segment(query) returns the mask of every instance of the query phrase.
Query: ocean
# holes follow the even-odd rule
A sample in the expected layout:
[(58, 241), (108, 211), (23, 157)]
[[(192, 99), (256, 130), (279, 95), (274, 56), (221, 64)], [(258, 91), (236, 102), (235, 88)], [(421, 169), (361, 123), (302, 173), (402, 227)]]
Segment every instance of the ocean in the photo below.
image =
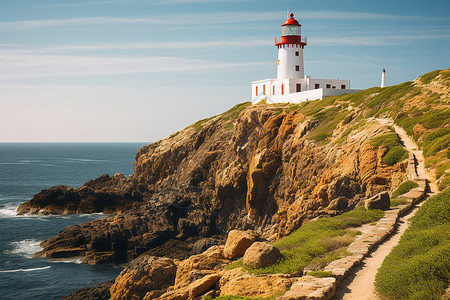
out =
[(46, 258), (32, 258), (33, 254), (41, 249), (39, 243), (45, 239), (53, 236), (69, 225), (77, 224), (106, 216), (101, 213), (64, 216), (35, 216), (31, 215), (17, 216), (15, 211), (19, 204), (28, 200), (35, 194), (56, 185), (65, 185), (73, 187), (81, 186), (85, 182), (106, 173), (112, 175), (119, 172), (126, 176), (133, 173), (133, 164), (136, 151), (145, 144), (131, 143), (0, 143), (0, 299), (60, 299), (79, 289), (96, 285), (116, 277), (123, 268), (118, 265), (109, 264), (92, 266), (80, 263), (80, 259), (68, 259), (53, 261)]

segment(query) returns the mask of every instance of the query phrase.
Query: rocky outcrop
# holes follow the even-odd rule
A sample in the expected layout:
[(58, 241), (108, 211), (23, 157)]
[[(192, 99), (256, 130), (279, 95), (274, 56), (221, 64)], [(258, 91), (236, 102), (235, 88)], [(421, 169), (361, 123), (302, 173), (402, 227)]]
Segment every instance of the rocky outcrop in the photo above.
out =
[(269, 266), (275, 263), (281, 256), (280, 250), (272, 245), (264, 242), (255, 242), (247, 249), (244, 255), (243, 260), (243, 265), (253, 268), (264, 268)]
[(116, 279), (110, 290), (111, 296), (111, 300), (122, 299), (143, 299), (148, 293), (152, 300), (162, 295), (168, 287), (174, 283), (177, 269), (176, 261), (166, 258), (160, 258), (149, 256), (142, 256), (132, 262), (128, 267), (124, 269)]
[(229, 259), (233, 259), (237, 257), (242, 257), (247, 249), (256, 241), (255, 233), (236, 230), (231, 230), (228, 234), (227, 240), (224, 249), (223, 254), (225, 258)]
[(141, 204), (143, 200), (146, 189), (143, 185), (136, 184), (132, 178), (125, 178), (122, 174), (118, 173), (111, 177), (106, 174), (94, 180), (89, 181), (79, 188), (73, 188), (65, 186), (59, 186), (44, 190), (34, 196), (31, 200), (20, 205), (17, 210), (18, 214), (72, 214), (102, 212), (106, 214), (116, 213), (126, 211)]
[(94, 300), (105, 300), (110, 299), (111, 295), (110, 294), (110, 289), (114, 282), (114, 279), (109, 281), (101, 284), (94, 287), (85, 288), (77, 291), (73, 293), (66, 297), (61, 298), (64, 300), (87, 300), (85, 299)]

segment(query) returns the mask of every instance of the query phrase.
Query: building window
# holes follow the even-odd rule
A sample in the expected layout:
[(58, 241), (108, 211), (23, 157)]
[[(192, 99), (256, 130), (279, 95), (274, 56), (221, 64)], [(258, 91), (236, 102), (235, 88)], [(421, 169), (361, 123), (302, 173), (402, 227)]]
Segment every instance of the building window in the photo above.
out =
[(295, 56), (299, 56), (299, 51), (296, 51), (295, 54)]
[(296, 92), (301, 92), (301, 84), (296, 84)]
[(266, 85), (263, 85), (263, 95), (267, 94), (266, 93)]
[(341, 85), (341, 89), (346, 89), (346, 85)]
[(272, 90), (272, 94), (275, 95), (275, 86), (273, 86)]
[(256, 86), (256, 96), (258, 96), (258, 86)]
[(326, 84), (326, 88), (331, 88), (331, 84)]
[(315, 84), (315, 89), (319, 89), (320, 88), (320, 84), (315, 83), (317, 84)]
[(295, 67), (295, 71), (300, 71), (300, 69), (299, 65), (296, 65)]
[(332, 89), (336, 89), (336, 86), (332, 86)]
[(281, 95), (284, 95), (284, 84), (282, 84), (281, 87)]

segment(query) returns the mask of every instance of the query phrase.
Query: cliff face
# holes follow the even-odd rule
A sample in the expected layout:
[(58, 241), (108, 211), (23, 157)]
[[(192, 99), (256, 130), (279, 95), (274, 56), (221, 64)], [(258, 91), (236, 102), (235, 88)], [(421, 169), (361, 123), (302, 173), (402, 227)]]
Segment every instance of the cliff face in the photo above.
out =
[[(63, 213), (90, 211), (121, 212), (112, 217), (66, 228), (60, 234), (43, 242), (43, 251), (37, 254), (52, 257), (84, 256), (87, 263), (98, 263), (135, 257), (144, 252), (182, 258), (202, 251), (208, 246), (221, 240), (220, 236), (235, 228), (246, 229), (251, 228), (266, 238), (273, 239), (289, 233), (310, 219), (319, 215), (339, 213), (357, 204), (359, 200), (383, 190), (388, 190), (404, 179), (404, 165), (386, 166), (381, 161), (384, 149), (371, 146), (370, 138), (390, 130), (375, 122), (362, 126), (357, 119), (358, 111), (323, 102), (325, 110), (337, 110), (338, 116), (319, 117), (294, 105), (240, 105), (223, 114), (197, 123), (167, 138), (140, 149), (136, 155), (135, 174), (128, 179), (118, 175), (111, 177), (104, 176), (79, 188), (56, 187), (42, 192), (19, 208), (20, 212)], [(324, 140), (317, 141), (313, 134), (331, 121), (332, 134)], [(349, 134), (342, 136), (352, 126), (356, 128)]]
[(340, 213), (353, 207), (362, 199), (386, 190), (391, 191), (406, 178), (405, 165), (395, 147), (400, 148), (396, 136), (387, 142), (385, 137), (392, 136), (392, 130), (375, 119), (389, 117), (412, 133), (425, 148), (431, 143), (430, 153), (446, 163), (445, 152), (449, 134), (448, 85), (450, 70), (429, 73), (414, 81), (386, 88), (372, 88), (358, 93), (298, 104), (254, 105), (243, 103), (222, 114), (200, 121), (164, 139), (139, 149), (134, 166), (135, 173), (127, 179), (118, 173), (112, 177), (105, 175), (76, 189), (62, 186), (43, 191), (19, 207), (19, 213), (73, 213), (101, 211), (115, 216), (66, 228), (60, 234), (43, 242), (43, 251), (37, 254), (52, 257), (85, 256), (85, 262), (94, 263), (133, 258), (143, 253), (181, 259), (202, 251), (213, 244), (217, 244), (230, 229), (253, 229), (261, 236), (272, 240), (289, 233), (311, 219), (320, 215)]

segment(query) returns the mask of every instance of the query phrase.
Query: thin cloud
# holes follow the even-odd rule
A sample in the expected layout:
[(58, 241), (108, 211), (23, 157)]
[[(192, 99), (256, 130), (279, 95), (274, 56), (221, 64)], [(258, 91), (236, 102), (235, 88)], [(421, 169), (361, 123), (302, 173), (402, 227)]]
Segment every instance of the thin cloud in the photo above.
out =
[(9, 50), (10, 53), (50, 53), (73, 52), (98, 51), (128, 50), (159, 49), (200, 49), (218, 47), (250, 47), (267, 46), (272, 45), (273, 39), (269, 38), (267, 39), (260, 39), (256, 40), (246, 39), (239, 40), (207, 41), (178, 41), (156, 42), (124, 43), (105, 43), (76, 45), (69, 45), (50, 47), (31, 49), (22, 49), (18, 48)]
[[(162, 24), (167, 25), (167, 19), (169, 18), (178, 20), (176, 26), (179, 24), (190, 25), (247, 23), (274, 20), (280, 20), (280, 16), (284, 16), (284, 12), (241, 12), (212, 13), (192, 14), (185, 14), (154, 17), (108, 17), (104, 16), (94, 17), (84, 17), (64, 19), (29, 20), (5, 22), (0, 22), (0, 31), (6, 31), (23, 30), (54, 27), (71, 26), (100, 25), (105, 24)], [(299, 19), (326, 19), (349, 20), (411, 20), (426, 19), (423, 17), (382, 14), (351, 12), (319, 11), (312, 12), (310, 11), (299, 12)], [(431, 19), (436, 21), (436, 18)]]
[(0, 52), (0, 68), (2, 71), (0, 74), (0, 79), (39, 78), (43, 77), (94, 76), (118, 74), (146, 73), (183, 71), (212, 70), (216, 71), (220, 69), (257, 68), (265, 64), (260, 62), (240, 63), (232, 63), (174, 57), (151, 56), (127, 58), (121, 57), (85, 56), (51, 55), (31, 55), (4, 53)]

